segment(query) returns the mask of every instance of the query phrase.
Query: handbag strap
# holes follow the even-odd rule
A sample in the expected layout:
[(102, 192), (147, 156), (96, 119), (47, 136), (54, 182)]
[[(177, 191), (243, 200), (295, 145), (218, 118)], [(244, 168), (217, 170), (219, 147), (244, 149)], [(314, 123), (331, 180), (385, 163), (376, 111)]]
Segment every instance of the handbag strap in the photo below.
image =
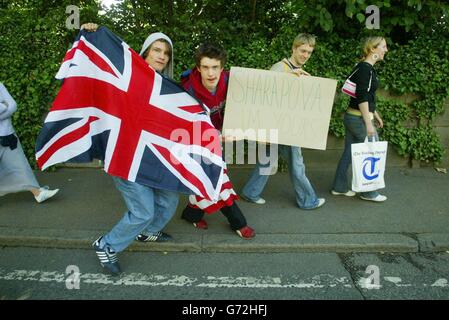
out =
[[(372, 81), (372, 70), (370, 70), (370, 76), (369, 85), (367, 91), (369, 92), (371, 87)], [(358, 68), (356, 69), (355, 69), (347, 79), (348, 80), (360, 69)]]
[(349, 79), (360, 69), (356, 68), (347, 79)]

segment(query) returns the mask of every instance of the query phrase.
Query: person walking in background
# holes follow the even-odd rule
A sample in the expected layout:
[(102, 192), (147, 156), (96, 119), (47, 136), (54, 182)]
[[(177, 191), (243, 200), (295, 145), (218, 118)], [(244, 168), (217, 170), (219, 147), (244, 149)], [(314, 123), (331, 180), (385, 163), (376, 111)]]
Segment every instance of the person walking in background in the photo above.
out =
[(0, 196), (12, 193), (24, 191), (29, 191), (34, 195), (36, 202), (41, 203), (54, 196), (60, 189), (49, 190), (49, 187), (40, 187), (24, 153), (22, 147), (13, 127), (11, 119), (12, 115), (17, 109), (17, 105), (14, 99), (9, 93), (3, 83), (0, 82)]
[[(290, 176), (295, 192), (297, 205), (302, 209), (315, 209), (321, 207), (325, 202), (325, 198), (318, 198), (305, 172), (305, 166), (300, 147), (283, 145), (279, 145), (278, 148), (280, 154), (287, 160)], [(308, 76), (311, 75), (302, 68), (311, 56), (315, 47), (316, 41), (315, 36), (309, 34), (301, 33), (294, 39), (290, 58), (285, 58), (272, 66), (270, 70), (280, 72), (292, 73), (298, 76)], [(255, 168), (254, 168), (248, 181), (242, 191), (242, 199), (258, 204), (265, 204), (265, 200), (261, 196), (262, 192), (268, 181), (269, 175), (261, 173), (268, 172), (272, 164), (268, 163), (264, 165), (257, 161)]]
[[(378, 85), (378, 79), (374, 66), (378, 61), (382, 61), (387, 51), (387, 44), (385, 38), (381, 37), (368, 37), (363, 44), (363, 56), (362, 61), (357, 64), (351, 73), (349, 80), (356, 84), (356, 93), (351, 95), (348, 108), (344, 116), (345, 136), (345, 144), (343, 153), (337, 167), (331, 192), (333, 195), (356, 196), (355, 192), (348, 188), (348, 183), (347, 173), (351, 160), (351, 144), (363, 142), (367, 136), (378, 140), (375, 123), (382, 129), (384, 123), (376, 110), (376, 100), (375, 96)], [(388, 199), (385, 195), (381, 195), (378, 191), (362, 192), (360, 198), (367, 201), (382, 202)]]

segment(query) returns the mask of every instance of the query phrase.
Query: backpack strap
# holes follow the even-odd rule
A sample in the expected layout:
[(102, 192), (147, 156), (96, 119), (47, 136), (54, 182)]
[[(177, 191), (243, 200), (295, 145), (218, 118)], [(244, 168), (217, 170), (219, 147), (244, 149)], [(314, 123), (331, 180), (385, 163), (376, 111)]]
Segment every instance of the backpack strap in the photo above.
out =
[(229, 78), (229, 77), (227, 73), (225, 73), (224, 76), (224, 80), (227, 86)]

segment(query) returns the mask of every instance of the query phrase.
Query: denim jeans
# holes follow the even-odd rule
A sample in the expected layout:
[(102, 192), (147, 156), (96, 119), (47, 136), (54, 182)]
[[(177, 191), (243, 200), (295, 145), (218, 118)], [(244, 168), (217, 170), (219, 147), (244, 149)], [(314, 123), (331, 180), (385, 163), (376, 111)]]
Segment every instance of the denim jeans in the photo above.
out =
[[(117, 224), (102, 239), (100, 246), (102, 249), (105, 245), (116, 252), (124, 251), (134, 240), (136, 236), (155, 222), (160, 221), (156, 216), (159, 209), (156, 200), (161, 194), (167, 193), (167, 203), (175, 207), (171, 211), (175, 211), (179, 196), (177, 193), (153, 188), (119, 178), (113, 177), (114, 182), (117, 188), (121, 193), (127, 206), (128, 210)], [(170, 210), (170, 216), (174, 215)]]
[(177, 193), (170, 191), (158, 189), (155, 192), (155, 213), (153, 221), (142, 233), (146, 235), (150, 235), (162, 230), (172, 218), (174, 216), (179, 201), (179, 197)]
[[(349, 190), (348, 179), (348, 175), (347, 171), (352, 162), (351, 151), (351, 144), (364, 142), (367, 135), (366, 127), (364, 121), (362, 117), (345, 113), (344, 117), (345, 133), (345, 143), (344, 150), (338, 165), (335, 176), (333, 186), (333, 190), (339, 192), (344, 193)], [(368, 198), (375, 198), (379, 193), (375, 191), (360, 193), (361, 196)], [(375, 136), (377, 139), (377, 132)]]
[[(278, 148), (280, 155), (287, 160), (288, 164), (290, 177), (295, 191), (297, 205), (303, 209), (311, 209), (317, 206), (319, 202), (315, 192), (310, 182), (305, 173), (305, 167), (301, 151), (301, 148), (297, 147), (283, 145), (279, 145)], [(273, 165), (273, 163), (261, 164), (258, 160), (254, 168), (248, 181), (242, 190), (243, 196), (252, 201), (257, 201), (259, 198), (268, 180), (269, 176), (268, 174), (261, 174), (261, 172), (269, 172), (268, 168)]]

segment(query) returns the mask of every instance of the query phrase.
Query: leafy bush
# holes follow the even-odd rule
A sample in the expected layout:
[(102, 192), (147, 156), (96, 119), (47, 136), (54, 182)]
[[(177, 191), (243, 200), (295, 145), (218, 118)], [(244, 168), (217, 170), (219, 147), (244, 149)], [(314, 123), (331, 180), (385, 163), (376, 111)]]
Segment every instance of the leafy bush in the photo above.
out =
[[(392, 100), (379, 99), (379, 109), (385, 120), (385, 127), (381, 133), (395, 146), (399, 153), (424, 161), (440, 161), (443, 155), (441, 143), (432, 127), (432, 122), (443, 110), (443, 104), (449, 95), (447, 83), (449, 76), (449, 4), (436, 1), (411, 0), (402, 2), (390, 0), (376, 1), (354, 0), (244, 1), (212, 1), (160, 1), (124, 0), (105, 15), (99, 15), (99, 0), (17, 0), (0, 3), (0, 61), (1, 79), (18, 103), (19, 110), (12, 119), (30, 162), (34, 163), (34, 145), (44, 117), (59, 88), (59, 83), (53, 79), (66, 52), (78, 31), (65, 28), (66, 5), (77, 5), (80, 9), (81, 23), (92, 21), (109, 27), (137, 51), (150, 32), (161, 31), (169, 35), (174, 43), (176, 81), (182, 71), (193, 66), (193, 51), (202, 41), (211, 40), (219, 43), (227, 49), (229, 56), (227, 67), (238, 66), (265, 69), (282, 58), (290, 56), (292, 39), (300, 32), (315, 33), (318, 37), (317, 47), (306, 68), (313, 75), (337, 79), (339, 84), (329, 131), (339, 137), (345, 135), (340, 115), (347, 108), (348, 98), (340, 94), (340, 87), (359, 57), (360, 40), (364, 35), (381, 33), (388, 38), (389, 50), (385, 61), (376, 65), (382, 87), (392, 93), (401, 94), (411, 93), (418, 98), (409, 104)], [(368, 30), (365, 26), (365, 9), (370, 4), (376, 4), (382, 12), (381, 30)]]

